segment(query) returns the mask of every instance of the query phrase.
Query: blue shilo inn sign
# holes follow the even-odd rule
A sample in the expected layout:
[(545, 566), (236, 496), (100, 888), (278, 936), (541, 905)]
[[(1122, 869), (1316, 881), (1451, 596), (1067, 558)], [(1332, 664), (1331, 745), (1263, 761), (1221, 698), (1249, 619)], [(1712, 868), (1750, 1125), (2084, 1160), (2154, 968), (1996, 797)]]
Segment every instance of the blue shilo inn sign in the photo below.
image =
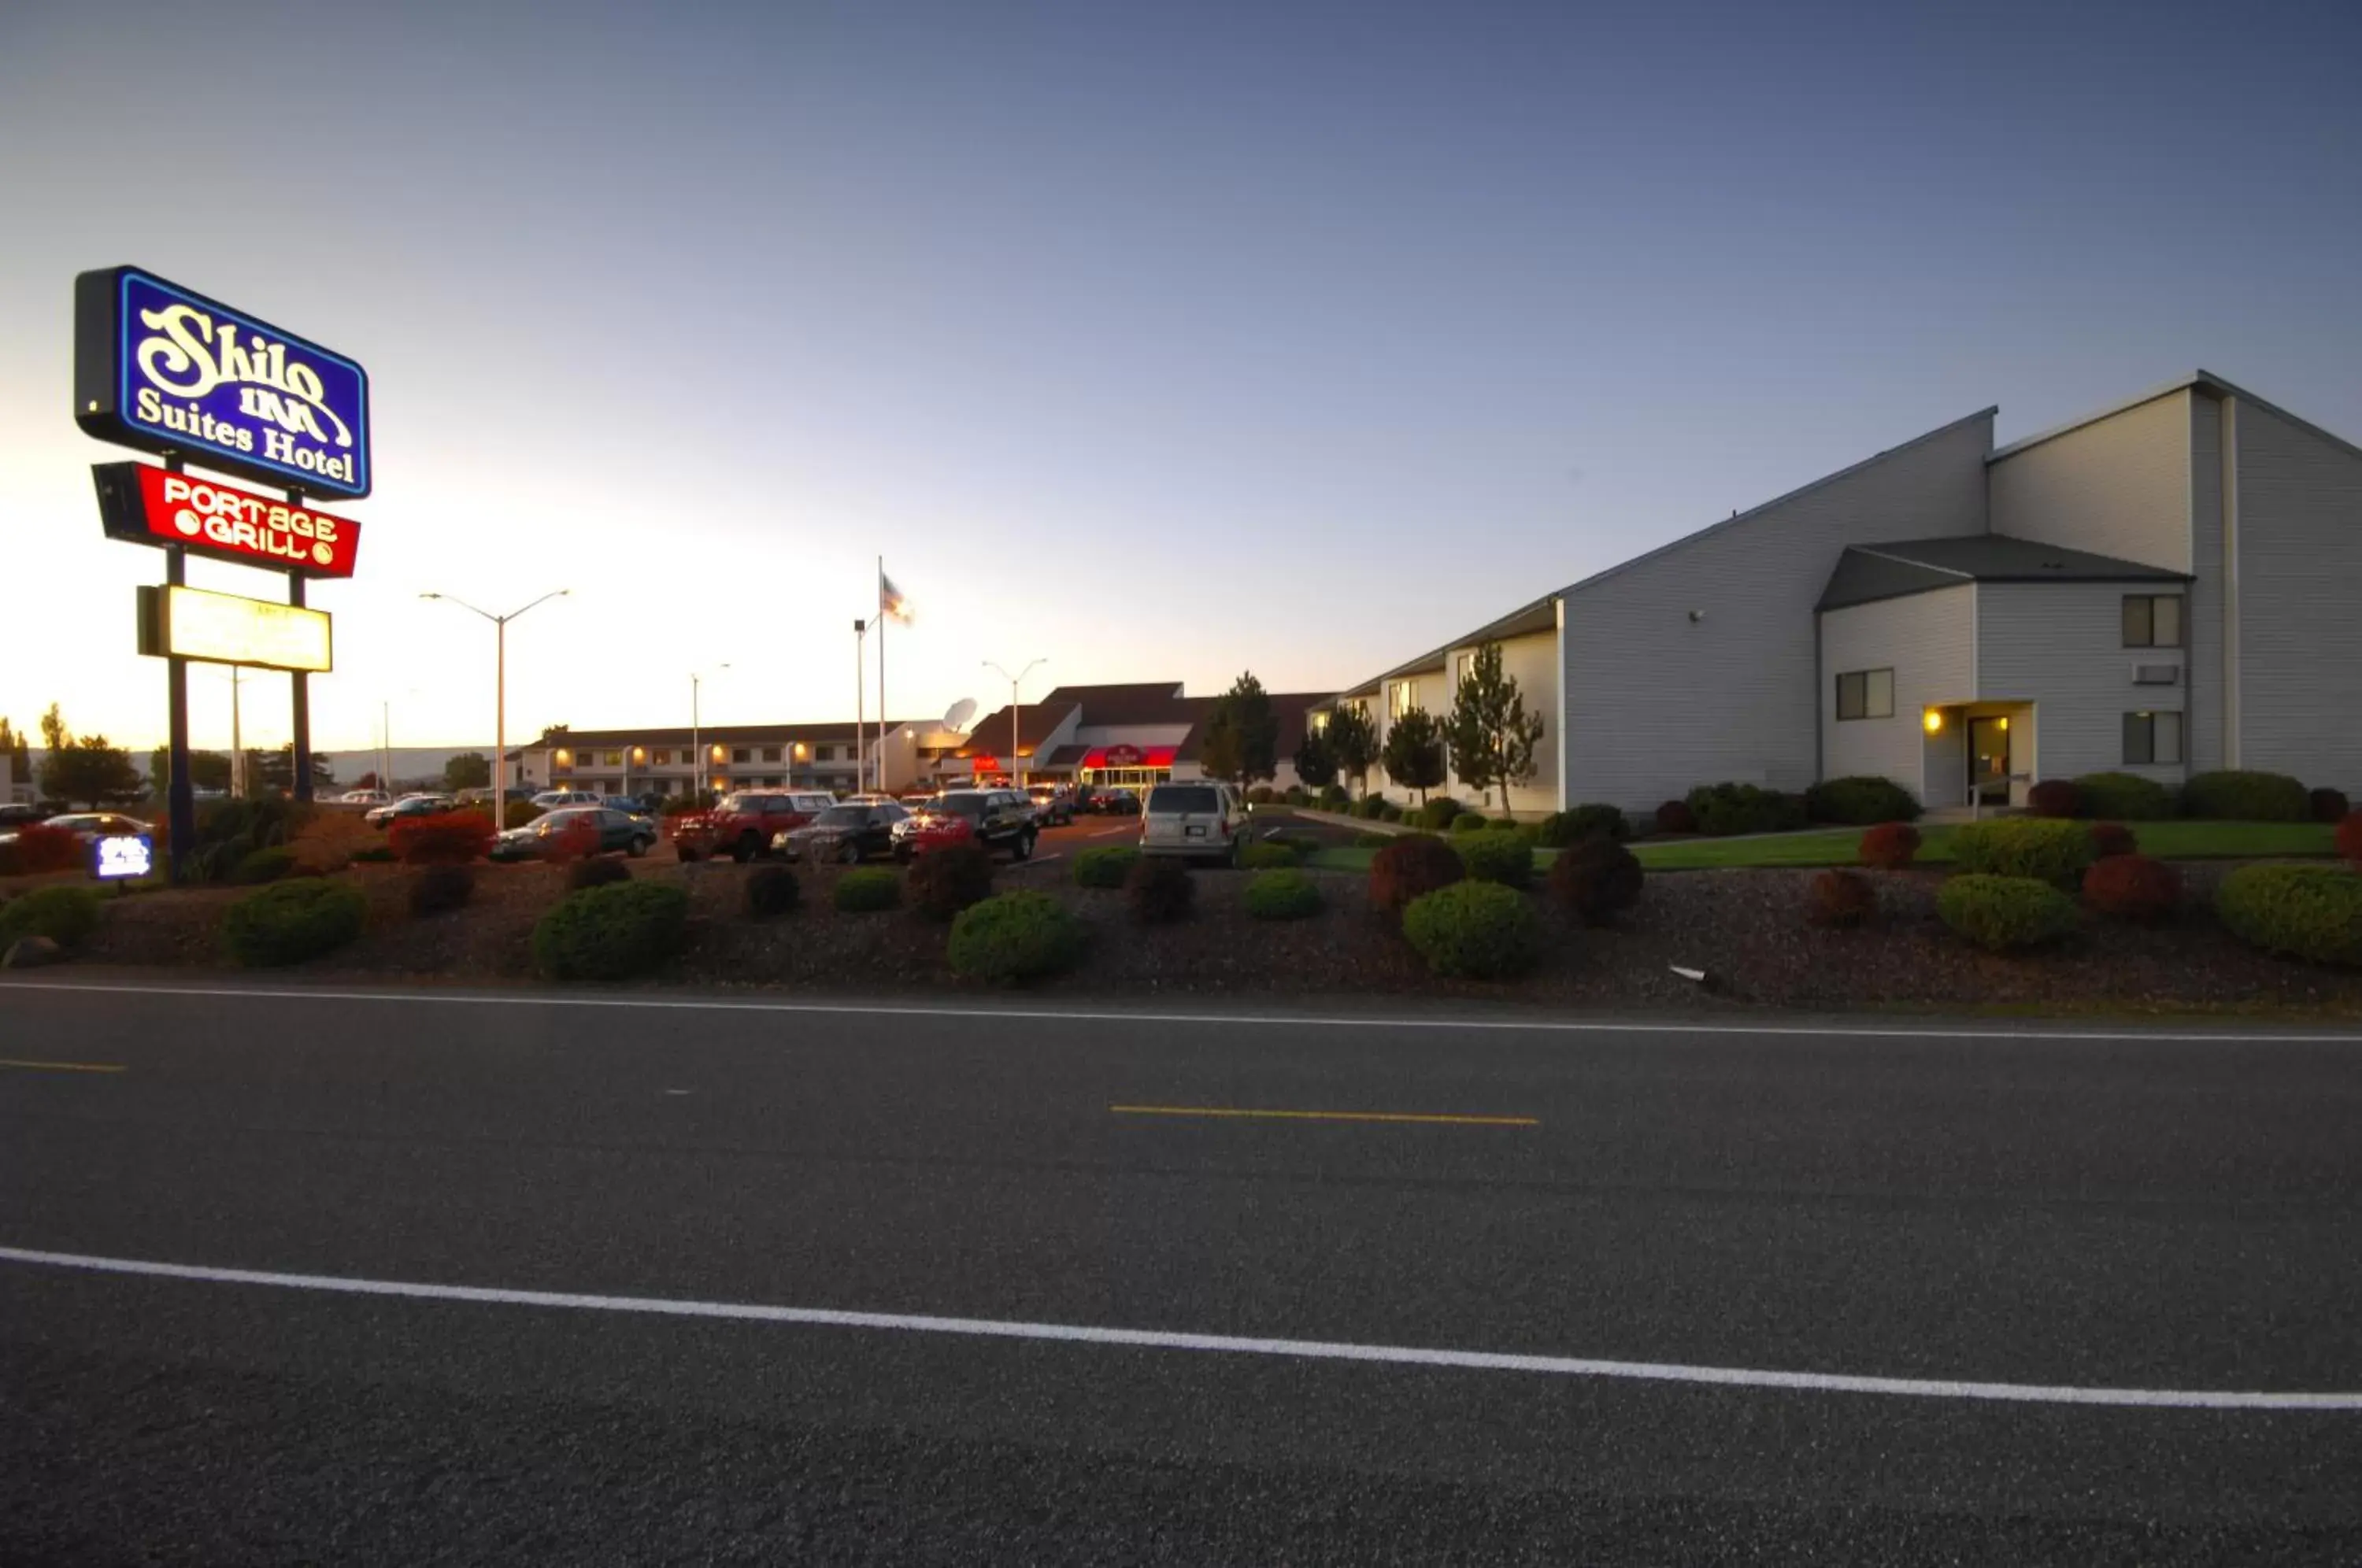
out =
[(192, 463), (312, 494), (359, 498), (370, 492), (368, 376), (362, 367), (345, 357), (137, 268), (121, 267), (79, 274), (75, 285), (75, 419), (87, 434), (115, 444), (182, 457)]

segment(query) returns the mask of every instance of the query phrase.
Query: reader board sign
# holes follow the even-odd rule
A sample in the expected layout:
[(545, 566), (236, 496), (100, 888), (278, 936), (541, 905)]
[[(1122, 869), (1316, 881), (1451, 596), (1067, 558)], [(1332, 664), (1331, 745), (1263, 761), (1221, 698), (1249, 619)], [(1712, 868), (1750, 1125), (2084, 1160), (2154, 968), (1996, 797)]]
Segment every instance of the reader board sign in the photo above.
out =
[(139, 587), (139, 650), (143, 655), (256, 667), (304, 673), (326, 673), (333, 668), (331, 617), (325, 612), (172, 585)]
[(209, 468), (313, 493), (359, 498), (370, 492), (368, 377), (361, 365), (320, 346), (131, 266), (83, 273), (76, 280), (75, 418), (86, 434), (149, 452), (175, 453)]
[(103, 880), (138, 878), (151, 876), (154, 864), (153, 837), (148, 834), (120, 834), (96, 838), (91, 845), (93, 877)]
[(345, 579), (354, 575), (360, 525), (298, 504), (184, 473), (126, 462), (93, 465), (104, 529), (111, 538), (159, 547), (180, 546), (191, 552), (245, 565), (320, 578)]

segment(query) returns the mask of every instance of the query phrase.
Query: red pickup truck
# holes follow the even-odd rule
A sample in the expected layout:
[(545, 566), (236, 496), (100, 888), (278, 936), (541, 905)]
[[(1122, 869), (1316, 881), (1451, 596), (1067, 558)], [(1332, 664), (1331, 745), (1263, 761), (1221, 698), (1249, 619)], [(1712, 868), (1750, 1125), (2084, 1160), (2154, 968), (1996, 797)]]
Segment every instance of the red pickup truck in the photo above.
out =
[(690, 861), (725, 854), (742, 864), (769, 853), (774, 834), (802, 826), (835, 802), (832, 794), (815, 791), (738, 791), (724, 797), (711, 810), (671, 818), (668, 825), (679, 860)]

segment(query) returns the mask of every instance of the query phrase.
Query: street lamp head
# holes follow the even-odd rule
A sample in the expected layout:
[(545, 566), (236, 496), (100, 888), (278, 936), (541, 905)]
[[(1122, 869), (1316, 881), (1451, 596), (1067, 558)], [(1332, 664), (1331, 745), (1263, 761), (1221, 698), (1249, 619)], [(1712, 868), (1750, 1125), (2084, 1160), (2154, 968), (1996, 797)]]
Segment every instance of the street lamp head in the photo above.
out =
[(440, 600), (445, 596), (437, 592), (425, 591), (417, 595), (423, 600)]

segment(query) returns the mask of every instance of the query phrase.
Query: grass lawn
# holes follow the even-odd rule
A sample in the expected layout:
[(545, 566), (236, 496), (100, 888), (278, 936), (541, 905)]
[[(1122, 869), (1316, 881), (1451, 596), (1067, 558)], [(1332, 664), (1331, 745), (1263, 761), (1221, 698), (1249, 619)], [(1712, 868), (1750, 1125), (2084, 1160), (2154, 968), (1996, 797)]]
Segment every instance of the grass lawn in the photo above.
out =
[[(1634, 845), (1634, 853), (1647, 869), (1662, 871), (1749, 867), (1804, 867), (1855, 864), (1861, 828), (1835, 828), (1764, 837), (1732, 839), (1691, 838)], [(2334, 856), (2333, 829), (2329, 824), (2179, 820), (2129, 823), (2143, 852), (2166, 859), (2239, 858)], [(1308, 863), (1323, 869), (1366, 870), (1374, 850), (1347, 847), (1320, 851)], [(1916, 859), (1925, 865), (1950, 862), (1952, 825), (1923, 828), (1924, 843)], [(1537, 849), (1537, 866), (1547, 864), (1554, 850)]]

